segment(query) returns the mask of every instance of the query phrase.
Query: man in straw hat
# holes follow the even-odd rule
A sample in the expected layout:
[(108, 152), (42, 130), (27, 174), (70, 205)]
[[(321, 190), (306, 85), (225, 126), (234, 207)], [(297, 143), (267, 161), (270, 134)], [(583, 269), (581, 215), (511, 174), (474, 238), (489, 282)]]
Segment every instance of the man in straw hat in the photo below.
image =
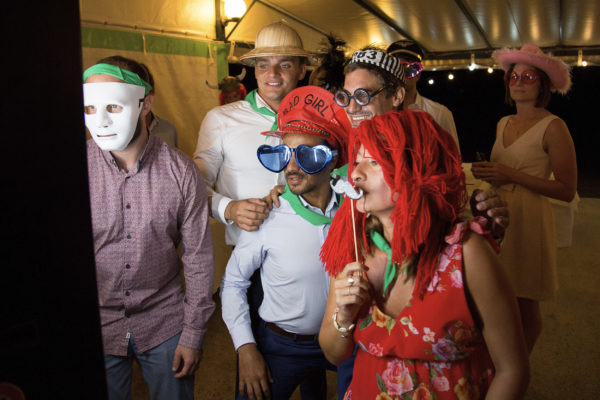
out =
[[(277, 111), (282, 100), (305, 76), (307, 63), (314, 63), (316, 59), (308, 52), (304, 50), (301, 38), (293, 28), (281, 21), (263, 27), (258, 33), (255, 42), (255, 48), (240, 58), (241, 63), (254, 67), (258, 88), (250, 92), (244, 100), (217, 107), (207, 113), (200, 128), (196, 150), (193, 158), (205, 179), (211, 202), (211, 216), (225, 225), (227, 245), (235, 246), (242, 230), (253, 231), (257, 230), (269, 213), (269, 204), (263, 199), (275, 185), (284, 183), (283, 174), (275, 174), (265, 169), (256, 158), (256, 148), (265, 144), (274, 146), (282, 142), (279, 138), (260, 135), (264, 131), (277, 129)], [(258, 320), (257, 309), (262, 299), (260, 275), (257, 271), (248, 292), (250, 310), (254, 320)]]
[(391, 44), (386, 51), (389, 55), (393, 55), (399, 59), (403, 65), (405, 70), (405, 79), (406, 95), (403, 103), (401, 109), (417, 108), (427, 112), (434, 118), (434, 120), (452, 136), (460, 150), (459, 141), (457, 131), (452, 113), (447, 107), (430, 99), (424, 97), (419, 94), (417, 90), (417, 84), (420, 78), (423, 67), (422, 63), (423, 59), (423, 52), (420, 46), (412, 40), (400, 40)]
[[(261, 145), (256, 153), (259, 161), (269, 173), (284, 173), (287, 185), (279, 201), (281, 206), (272, 210), (258, 231), (242, 231), (229, 262), (222, 284), (223, 318), (228, 328), (239, 356), (239, 392), (237, 397), (288, 399), (299, 384), (303, 398), (326, 399), (325, 369), (334, 367), (326, 361), (318, 342), (318, 333), (326, 303), (329, 282), (319, 258), (319, 252), (327, 234), (332, 217), (339, 207), (339, 200), (330, 187), (330, 172), (347, 161), (345, 139), (350, 127), (343, 110), (334, 103), (332, 94), (326, 90), (315, 86), (307, 86), (291, 91), (285, 98), (278, 112), (278, 129), (263, 134), (283, 138), (283, 144), (277, 146)], [(260, 322), (256, 333), (252, 330), (246, 292), (255, 271), (260, 271), (264, 290), (264, 300), (259, 308)]]
[(241, 230), (256, 231), (269, 212), (267, 204), (262, 198), (267, 195), (273, 186), (283, 182), (280, 175), (270, 173), (263, 168), (256, 158), (255, 151), (262, 144), (278, 144), (279, 140), (275, 138), (265, 138), (259, 133), (277, 127), (276, 114), (282, 100), (305, 76), (307, 63), (312, 59), (312, 55), (304, 50), (301, 39), (295, 30), (285, 23), (277, 22), (264, 27), (258, 32), (255, 43), (255, 48), (240, 58), (241, 63), (254, 67), (258, 89), (250, 92), (244, 100), (217, 107), (208, 112), (203, 121), (199, 132), (196, 150), (193, 157), (205, 179), (211, 200), (211, 216), (226, 225), (226, 243), (234, 246)]

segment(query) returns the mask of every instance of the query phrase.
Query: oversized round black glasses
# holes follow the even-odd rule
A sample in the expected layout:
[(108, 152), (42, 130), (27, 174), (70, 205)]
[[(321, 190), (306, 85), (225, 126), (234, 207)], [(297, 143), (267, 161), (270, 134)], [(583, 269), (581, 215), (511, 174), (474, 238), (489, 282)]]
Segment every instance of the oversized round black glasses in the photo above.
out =
[(261, 145), (257, 151), (257, 155), (260, 162), (264, 167), (273, 172), (281, 172), (289, 164), (292, 153), (295, 153), (296, 163), (301, 170), (309, 174), (316, 174), (323, 170), (331, 161), (333, 156), (337, 155), (337, 151), (330, 148), (324, 145), (319, 145), (311, 147), (304, 145), (300, 145), (295, 148), (291, 148), (284, 144), (273, 147), (268, 145)]
[(357, 104), (361, 106), (365, 106), (369, 104), (371, 99), (384, 90), (388, 86), (384, 86), (374, 92), (370, 93), (365, 89), (361, 88), (355, 89), (353, 96), (347, 90), (343, 89), (338, 90), (335, 94), (335, 101), (339, 106), (343, 107), (347, 107), (350, 103), (350, 99), (353, 98)]

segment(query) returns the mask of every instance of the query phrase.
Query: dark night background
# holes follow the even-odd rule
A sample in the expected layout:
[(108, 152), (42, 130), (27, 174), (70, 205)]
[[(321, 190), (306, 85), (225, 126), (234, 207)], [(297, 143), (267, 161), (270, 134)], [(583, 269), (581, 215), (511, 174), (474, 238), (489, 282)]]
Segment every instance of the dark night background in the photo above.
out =
[[(495, 139), (496, 125), (502, 116), (514, 113), (514, 109), (504, 104), (503, 70), (495, 70), (491, 74), (485, 69), (470, 70), (465, 69), (449, 71), (424, 71), (418, 84), (419, 94), (445, 105), (452, 111), (457, 128), (464, 162), (475, 162), (475, 152), (482, 152), (489, 156)], [(572, 72), (573, 87), (565, 97), (554, 93), (548, 107), (549, 111), (561, 117), (569, 128), (576, 147), (579, 177), (578, 190), (581, 197), (600, 197), (600, 157), (594, 153), (600, 148), (600, 134), (593, 121), (600, 116), (600, 67), (573, 67)], [(257, 88), (252, 69), (245, 67), (249, 69), (243, 82), (248, 91)], [(242, 66), (237, 64), (230, 64), (230, 75), (240, 74)], [(308, 84), (308, 74), (300, 85)], [(453, 80), (447, 79), (450, 71), (454, 76)], [(433, 86), (428, 83), (428, 79), (435, 79)]]

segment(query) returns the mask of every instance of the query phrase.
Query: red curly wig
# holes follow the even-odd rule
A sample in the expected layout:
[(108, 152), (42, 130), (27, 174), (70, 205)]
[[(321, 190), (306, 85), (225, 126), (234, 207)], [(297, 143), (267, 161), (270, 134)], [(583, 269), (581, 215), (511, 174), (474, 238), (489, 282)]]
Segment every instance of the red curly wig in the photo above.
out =
[[(461, 160), (458, 148), (450, 135), (434, 121), (428, 113), (416, 111), (392, 111), (364, 122), (351, 133), (348, 144), (350, 178), (359, 147), (363, 145), (382, 168), (385, 182), (391, 189), (393, 198), (397, 198), (391, 217), (394, 226), (391, 244), (392, 262), (401, 265), (402, 261), (411, 256), (417, 256), (415, 280), (416, 292), (423, 297), (431, 280), (437, 264), (437, 259), (444, 246), (444, 237), (450, 229), (463, 215), (467, 199), (465, 177), (461, 167)], [(335, 276), (349, 263), (354, 261), (353, 235), (350, 200), (346, 199), (334, 217), (328, 236), (321, 250), (321, 258), (329, 274)], [(369, 253), (369, 244), (365, 230), (366, 215), (355, 211), (356, 230), (363, 249)]]

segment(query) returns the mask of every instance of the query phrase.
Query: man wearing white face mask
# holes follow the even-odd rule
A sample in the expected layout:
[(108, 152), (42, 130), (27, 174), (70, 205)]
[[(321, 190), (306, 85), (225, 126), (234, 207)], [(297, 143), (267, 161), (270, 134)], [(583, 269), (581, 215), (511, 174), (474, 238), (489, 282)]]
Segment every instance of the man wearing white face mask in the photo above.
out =
[[(149, 133), (145, 120), (153, 101), (146, 71), (138, 62), (117, 56), (102, 59), (84, 72), (83, 81), (85, 122), (92, 136), (87, 145), (89, 184), (98, 292), (108, 390), (110, 400), (130, 398), (132, 359), (137, 357), (152, 399), (193, 399), (193, 375), (201, 359), (202, 343), (209, 319), (215, 307), (212, 298), (213, 257), (205, 185), (195, 165), (190, 158)], [(179, 275), (183, 263), (186, 290)], [(176, 252), (181, 243), (181, 261)]]

